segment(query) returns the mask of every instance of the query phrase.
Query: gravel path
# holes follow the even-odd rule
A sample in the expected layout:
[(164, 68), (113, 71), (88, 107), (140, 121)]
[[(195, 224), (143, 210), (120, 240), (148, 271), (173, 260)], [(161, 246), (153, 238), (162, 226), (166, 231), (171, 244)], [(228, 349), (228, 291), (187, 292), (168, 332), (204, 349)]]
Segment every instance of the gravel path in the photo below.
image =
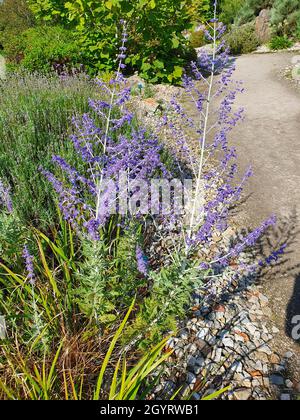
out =
[[(280, 79), (279, 74), (282, 69), (290, 64), (294, 54), (278, 53), (279, 54), (256, 55), (243, 56), (237, 60), (237, 70), (234, 78), (245, 81), (246, 94), (240, 96), (238, 105), (246, 108), (246, 119), (234, 133), (234, 139), (237, 145), (241, 165), (244, 169), (250, 162), (253, 166), (255, 175), (250, 182), (248, 188), (248, 198), (238, 211), (237, 217), (243, 227), (253, 228), (259, 224), (272, 213), (278, 215), (278, 226), (264, 243), (264, 247), (269, 247), (268, 240), (273, 244), (287, 242), (288, 246), (285, 258), (277, 267), (265, 274), (262, 279), (264, 290), (270, 301), (273, 312), (272, 317), (280, 332), (273, 344), (281, 353), (291, 349), (299, 355), (298, 360), (300, 364), (300, 345), (291, 338), (292, 322), (293, 317), (300, 314), (300, 236), (299, 232), (300, 178), (300, 92), (286, 81)], [(293, 369), (297, 371), (297, 367), (293, 365)], [(298, 365), (298, 376), (300, 370)]]

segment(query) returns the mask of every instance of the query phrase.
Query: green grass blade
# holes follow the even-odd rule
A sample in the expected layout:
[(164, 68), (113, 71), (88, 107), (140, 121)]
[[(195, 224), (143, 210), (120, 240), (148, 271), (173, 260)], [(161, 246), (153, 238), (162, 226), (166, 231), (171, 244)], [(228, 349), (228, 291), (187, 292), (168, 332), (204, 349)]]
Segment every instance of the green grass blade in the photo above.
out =
[(108, 365), (110, 359), (113, 351), (118, 340), (123, 331), (129, 317), (133, 309), (135, 303), (135, 299), (131, 305), (126, 315), (116, 333), (112, 340), (103, 362), (97, 382), (97, 384), (93, 399), (95, 400), (99, 400), (100, 393), (103, 381), (104, 374)]

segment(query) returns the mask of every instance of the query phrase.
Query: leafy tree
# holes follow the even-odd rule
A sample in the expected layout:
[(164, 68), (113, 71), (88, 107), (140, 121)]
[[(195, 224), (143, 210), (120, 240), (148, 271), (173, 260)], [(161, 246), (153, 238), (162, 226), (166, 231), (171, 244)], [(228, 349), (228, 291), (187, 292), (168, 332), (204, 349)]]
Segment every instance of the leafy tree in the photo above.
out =
[(191, 4), (188, 8), (189, 13), (191, 17), (191, 20), (196, 23), (203, 22), (207, 21), (211, 16), (212, 18), (212, 12), (211, 1), (209, 0), (191, 0)]
[(127, 61), (128, 71), (138, 70), (143, 77), (153, 82), (161, 81), (176, 82), (180, 80), (185, 63), (192, 58), (188, 43), (182, 33), (185, 29), (191, 28), (195, 14), (207, 12), (208, 6), (207, 0), (117, 0), (109, 0), (101, 2), (93, 0), (60, 1), (56, 0), (29, 0), (30, 7), (36, 17), (42, 21), (59, 23), (73, 30), (75, 37), (81, 46), (84, 59), (92, 72), (111, 70), (115, 67), (115, 57), (118, 50), (118, 35), (121, 29), (118, 23), (121, 19), (126, 19), (130, 35), (128, 44)]

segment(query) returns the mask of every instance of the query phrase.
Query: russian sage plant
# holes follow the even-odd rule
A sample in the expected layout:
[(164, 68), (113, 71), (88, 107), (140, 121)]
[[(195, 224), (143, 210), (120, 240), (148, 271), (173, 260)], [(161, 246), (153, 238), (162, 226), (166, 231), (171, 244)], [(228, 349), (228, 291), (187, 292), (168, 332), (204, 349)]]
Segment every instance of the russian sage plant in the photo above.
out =
[(117, 206), (117, 201), (112, 202), (109, 198), (115, 185), (111, 181), (117, 181), (121, 173), (126, 175), (125, 188), (129, 179), (146, 180), (162, 172), (167, 177), (167, 171), (160, 157), (162, 149), (157, 137), (138, 126), (134, 122), (134, 113), (129, 111), (126, 104), (130, 98), (130, 88), (120, 71), (126, 67), (123, 62), (125, 58), (127, 35), (124, 30), (121, 48), (120, 49), (118, 70), (113, 78), (107, 83), (97, 79), (97, 84), (101, 93), (101, 99), (88, 101), (92, 112), (97, 115), (99, 123), (89, 114), (84, 114), (80, 120), (74, 118), (74, 123), (77, 129), (77, 134), (71, 137), (74, 146), (82, 163), (82, 172), (72, 167), (60, 156), (53, 156), (53, 160), (61, 169), (65, 176), (64, 180), (60, 180), (48, 171), (42, 170), (55, 189), (59, 197), (59, 203), (60, 209), (65, 218), (78, 230), (86, 233), (91, 240), (99, 240), (99, 229), (105, 225), (112, 213), (112, 206)]
[[(213, 270), (230, 268), (231, 262), (236, 261), (246, 248), (253, 245), (267, 228), (275, 223), (275, 217), (271, 217), (255, 230), (233, 242), (229, 248), (226, 244), (219, 244), (216, 254), (211, 256), (216, 234), (221, 237), (228, 227), (230, 210), (240, 199), (246, 181), (253, 174), (250, 167), (240, 179), (237, 175), (238, 170), (236, 149), (228, 141), (230, 132), (243, 117), (243, 109), (234, 109), (236, 95), (243, 92), (243, 84), (232, 79), (235, 66), (223, 39), (225, 28), (217, 19), (217, 1), (214, 6), (214, 17), (207, 25), (206, 36), (211, 45), (211, 49), (200, 54), (197, 63), (192, 63), (190, 73), (185, 74), (182, 83), (187, 98), (194, 109), (193, 118), (175, 96), (154, 130), (139, 125), (133, 112), (129, 110), (131, 90), (121, 72), (125, 65), (127, 33), (125, 21), (117, 74), (107, 84), (98, 79), (97, 84), (101, 93), (101, 99), (90, 100), (91, 113), (83, 115), (80, 120), (74, 119), (77, 132), (71, 139), (80, 161), (80, 170), (71, 166), (62, 157), (54, 156), (53, 160), (61, 170), (61, 177), (41, 169), (58, 193), (60, 209), (64, 217), (83, 238), (92, 245), (89, 249), (90, 259), (83, 262), (79, 275), (82, 284), (77, 293), (88, 313), (98, 321), (105, 319), (105, 312), (109, 314), (108, 319), (113, 320), (126, 302), (117, 291), (122, 289), (122, 276), (116, 273), (108, 259), (113, 240), (118, 242), (134, 218), (144, 235), (143, 225), (150, 220), (155, 227), (159, 225), (163, 227), (162, 235), (171, 236), (172, 244), (168, 250), (170, 262), (163, 267), (152, 268), (137, 238), (132, 237), (135, 253), (135, 269), (128, 268), (137, 280), (138, 288), (130, 279), (126, 297), (138, 293), (136, 318), (127, 330), (130, 346), (146, 336), (150, 340), (157, 340), (162, 332), (175, 328), (175, 317), (185, 314), (193, 289), (200, 286)], [(136, 212), (120, 212), (120, 205), (129, 188), (129, 198), (133, 196), (144, 180), (147, 186), (155, 178), (169, 180), (173, 175), (162, 161), (163, 148), (160, 139), (167, 131), (176, 142), (176, 152), (174, 158), (184, 183), (185, 165), (189, 168), (194, 180), (194, 188), (189, 192), (184, 214), (177, 214), (174, 210), (176, 195), (171, 194), (171, 208), (154, 216), (143, 213), (141, 205)], [(103, 234), (111, 225), (112, 221), (122, 234), (109, 237), (108, 244)], [(240, 276), (255, 267), (240, 264), (233, 276)], [(147, 203), (150, 192), (146, 187), (144, 194)], [(282, 250), (278, 250), (272, 257), (277, 259)], [(125, 183), (118, 182), (125, 173)], [(108, 248), (103, 248), (104, 241)], [(130, 189), (129, 184), (136, 186)]]

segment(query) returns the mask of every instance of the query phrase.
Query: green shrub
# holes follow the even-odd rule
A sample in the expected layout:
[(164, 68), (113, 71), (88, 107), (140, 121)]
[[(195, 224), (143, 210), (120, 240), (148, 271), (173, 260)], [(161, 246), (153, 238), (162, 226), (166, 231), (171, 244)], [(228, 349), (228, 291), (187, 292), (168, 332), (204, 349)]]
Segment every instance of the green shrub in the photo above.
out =
[(273, 26), (276, 33), (280, 35), (286, 35), (288, 36), (297, 35), (298, 30), (300, 23), (300, 4), (298, 0), (275, 0), (271, 14), (271, 22)]
[(204, 23), (208, 21), (212, 16), (213, 14), (210, 0), (191, 0), (187, 2), (188, 8), (188, 12), (191, 18), (192, 22), (197, 23), (203, 22)]
[(289, 48), (293, 45), (292, 41), (285, 36), (277, 36), (273, 38), (272, 39), (269, 44), (270, 48), (273, 50), (280, 50)]
[(27, 233), (26, 227), (22, 224), (18, 218), (15, 213), (11, 213), (7, 214), (1, 210), (0, 213), (0, 259), (10, 265), (20, 260), (21, 251), (23, 247), (25, 238)]
[(41, 26), (28, 29), (18, 36), (13, 35), (9, 38), (9, 42), (4, 44), (4, 51), (9, 64), (13, 65), (18, 64), (22, 67), (32, 72), (48, 73), (55, 68), (68, 71), (80, 65), (80, 60), (81, 56), (79, 47), (71, 32), (58, 26)]
[(186, 2), (179, 0), (150, 0), (135, 0), (131, 2), (127, 0), (111, 0), (104, 2), (85, 0), (72, 2), (68, 1), (58, 2), (54, 0), (45, 0), (41, 1), (31, 0), (30, 2), (33, 13), (42, 21), (51, 22), (58, 22), (66, 28), (70, 29), (77, 40), (83, 53), (83, 62), (92, 74), (99, 72), (115, 70), (116, 62), (115, 58), (119, 47), (119, 41), (116, 37), (116, 32), (121, 38), (122, 26), (119, 19), (124, 19), (128, 21), (129, 38), (126, 63), (128, 72), (138, 71), (143, 78), (154, 83), (158, 81), (176, 83), (181, 81), (184, 65), (191, 60), (191, 51), (188, 46), (188, 42), (183, 35), (183, 30), (192, 28), (192, 18), (189, 12), (190, 1)]
[(250, 22), (256, 18), (262, 9), (271, 8), (274, 1), (275, 0), (247, 0), (243, 2), (243, 6), (241, 8), (237, 13), (235, 20), (235, 24), (240, 25)]
[(297, 20), (297, 26), (295, 34), (296, 39), (300, 39), (300, 14)]
[(253, 23), (249, 23), (238, 27), (234, 26), (226, 37), (226, 41), (230, 49), (232, 54), (236, 55), (249, 53), (255, 50), (259, 45), (259, 41), (255, 33), (255, 29)]
[(4, 47), (4, 46), (8, 44), (11, 37), (16, 36), (20, 34), (34, 24), (34, 19), (32, 14), (29, 8), (26, 0), (4, 0), (3, 4), (0, 1), (0, 46)]
[(78, 282), (78, 288), (74, 291), (74, 295), (82, 313), (91, 319), (95, 320), (102, 325), (108, 325), (115, 321), (120, 308), (124, 308), (130, 304), (132, 298), (138, 291), (147, 286), (147, 282), (145, 278), (139, 275), (136, 262), (136, 250), (139, 226), (135, 226), (133, 231), (128, 230), (121, 236), (117, 239), (114, 258), (110, 258), (110, 247), (105, 244), (104, 241), (94, 242), (85, 241), (83, 245), (82, 252), (83, 262), (79, 264), (79, 269), (76, 275)]
[(12, 188), (13, 203), (15, 210), (23, 224), (48, 225), (56, 218), (56, 212), (52, 194), (52, 189), (40, 174), (39, 166), (49, 167), (53, 154), (69, 155), (72, 161), (73, 151), (68, 144), (72, 116), (77, 113), (83, 113), (87, 111), (88, 97), (93, 97), (93, 88), (92, 83), (82, 76), (63, 79), (56, 76), (47, 77), (25, 74), (10, 75), (6, 81), (0, 82), (0, 139), (0, 178), (6, 179), (10, 184)]
[(229, 25), (233, 24), (239, 11), (240, 11), (245, 1), (241, 0), (222, 0), (219, 5), (220, 11), (220, 19), (224, 24)]
[(207, 42), (205, 36), (204, 31), (199, 30), (199, 31), (193, 31), (190, 37), (190, 43), (191, 47), (196, 48), (198, 48), (204, 46), (206, 43)]

